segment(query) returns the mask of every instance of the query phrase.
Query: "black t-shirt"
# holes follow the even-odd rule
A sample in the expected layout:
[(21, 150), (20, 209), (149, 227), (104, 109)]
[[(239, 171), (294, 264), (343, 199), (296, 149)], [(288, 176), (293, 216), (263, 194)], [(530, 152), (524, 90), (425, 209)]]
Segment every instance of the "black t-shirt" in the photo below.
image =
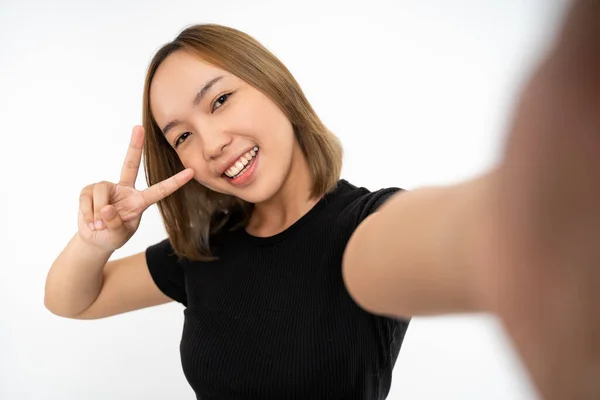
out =
[(386, 200), (400, 189), (390, 188), (372, 192), (341, 179), (335, 188), (327, 194), (304, 216), (282, 233), (266, 238), (252, 237), (244, 229), (219, 233), (210, 242), (218, 261), (204, 262), (178, 261), (167, 239), (148, 248), (146, 257), (150, 272), (158, 287), (167, 295), (185, 306), (183, 331), (180, 347), (183, 370), (198, 399), (278, 399), (370, 399), (385, 399), (390, 389), (392, 373), (409, 321), (393, 319), (372, 314), (359, 307), (348, 294), (342, 278), (342, 258), (346, 244), (359, 223), (372, 213)]

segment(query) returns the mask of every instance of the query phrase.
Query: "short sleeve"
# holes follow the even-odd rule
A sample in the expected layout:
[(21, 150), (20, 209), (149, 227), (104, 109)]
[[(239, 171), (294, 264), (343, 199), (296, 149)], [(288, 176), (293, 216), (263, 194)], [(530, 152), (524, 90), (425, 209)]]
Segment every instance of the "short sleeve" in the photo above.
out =
[(162, 241), (147, 248), (145, 254), (149, 271), (156, 285), (164, 294), (187, 307), (187, 295), (185, 287), (185, 276), (183, 266), (180, 260), (174, 251), (168, 239)]
[(390, 198), (395, 194), (405, 190), (395, 187), (391, 187), (378, 190), (374, 192), (369, 193), (360, 199), (361, 205), (361, 209), (359, 215), (359, 222), (361, 222), (370, 215), (375, 212)]

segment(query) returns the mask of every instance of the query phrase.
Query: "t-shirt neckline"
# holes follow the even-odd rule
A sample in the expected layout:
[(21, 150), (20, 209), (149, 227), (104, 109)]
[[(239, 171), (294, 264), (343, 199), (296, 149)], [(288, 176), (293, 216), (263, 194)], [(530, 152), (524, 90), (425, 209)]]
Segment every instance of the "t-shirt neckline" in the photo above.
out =
[(270, 245), (282, 241), (298, 232), (306, 223), (312, 219), (322, 210), (329, 200), (329, 199), (336, 191), (344, 180), (340, 179), (334, 188), (334, 189), (322, 196), (320, 200), (308, 211), (295, 222), (283, 231), (271, 236), (263, 237), (252, 235), (246, 231), (245, 227), (239, 229), (239, 234), (243, 240), (253, 245)]

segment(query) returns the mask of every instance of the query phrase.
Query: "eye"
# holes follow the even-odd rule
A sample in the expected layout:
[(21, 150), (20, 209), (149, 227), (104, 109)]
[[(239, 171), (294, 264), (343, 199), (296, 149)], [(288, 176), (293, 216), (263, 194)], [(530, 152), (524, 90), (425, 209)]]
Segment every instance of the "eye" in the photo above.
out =
[(211, 112), (213, 112), (220, 107), (226, 102), (228, 98), (232, 93), (226, 93), (228, 94), (224, 94), (217, 98), (213, 103), (212, 107)]
[(191, 132), (185, 132), (178, 137), (177, 138), (174, 143), (174, 148), (176, 148), (176, 149), (186, 140), (189, 135), (191, 135)]

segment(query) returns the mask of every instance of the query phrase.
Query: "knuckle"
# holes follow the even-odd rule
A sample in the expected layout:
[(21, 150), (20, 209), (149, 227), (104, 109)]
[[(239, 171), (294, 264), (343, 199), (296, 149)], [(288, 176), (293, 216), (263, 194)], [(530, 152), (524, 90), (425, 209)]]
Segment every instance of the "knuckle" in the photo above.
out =
[(106, 197), (107, 193), (109, 193), (111, 183), (106, 181), (101, 181), (103, 182), (100, 182), (94, 186), (94, 197), (97, 199)]
[(138, 169), (140, 165), (140, 163), (135, 160), (131, 159), (127, 159), (124, 164), (125, 164), (125, 167), (131, 169)]
[(170, 181), (174, 186), (178, 187), (181, 183), (181, 178), (177, 175), (171, 177)]
[(96, 184), (92, 184), (84, 187), (80, 192), (80, 198), (86, 196), (84, 195), (88, 195), (92, 192), (95, 185)]
[(92, 198), (89, 192), (82, 192), (79, 197), (79, 198), (80, 203), (84, 203)]
[(165, 181), (158, 183), (157, 188), (160, 196), (162, 197), (166, 197), (168, 193), (168, 190), (164, 182)]

